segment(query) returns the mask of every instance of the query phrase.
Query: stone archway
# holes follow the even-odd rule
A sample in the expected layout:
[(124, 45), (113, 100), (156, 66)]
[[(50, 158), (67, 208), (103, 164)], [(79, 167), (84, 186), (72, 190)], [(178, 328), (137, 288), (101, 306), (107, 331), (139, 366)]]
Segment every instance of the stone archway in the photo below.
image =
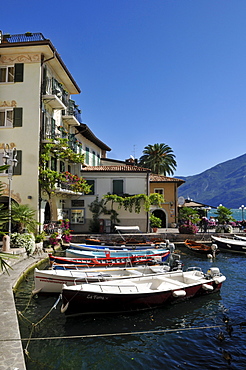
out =
[(160, 218), (162, 222), (161, 228), (166, 228), (167, 226), (167, 221), (165, 212), (161, 209), (157, 209), (153, 211), (152, 214), (156, 217)]

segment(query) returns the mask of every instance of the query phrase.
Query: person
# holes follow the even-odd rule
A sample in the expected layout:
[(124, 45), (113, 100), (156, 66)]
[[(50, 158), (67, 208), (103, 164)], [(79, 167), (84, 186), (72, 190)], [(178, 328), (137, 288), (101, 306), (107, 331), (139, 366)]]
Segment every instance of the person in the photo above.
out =
[(208, 224), (208, 219), (206, 217), (202, 217), (200, 224), (201, 230), (203, 232), (207, 232)]

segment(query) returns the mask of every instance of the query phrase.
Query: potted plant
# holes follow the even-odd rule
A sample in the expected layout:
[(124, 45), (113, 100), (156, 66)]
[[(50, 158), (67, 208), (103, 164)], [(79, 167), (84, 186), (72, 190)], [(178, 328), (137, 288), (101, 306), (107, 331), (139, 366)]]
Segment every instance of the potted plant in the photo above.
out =
[(150, 216), (150, 227), (152, 228), (153, 232), (157, 232), (157, 229), (161, 227), (162, 223), (162, 220), (161, 219), (157, 217), (152, 214)]

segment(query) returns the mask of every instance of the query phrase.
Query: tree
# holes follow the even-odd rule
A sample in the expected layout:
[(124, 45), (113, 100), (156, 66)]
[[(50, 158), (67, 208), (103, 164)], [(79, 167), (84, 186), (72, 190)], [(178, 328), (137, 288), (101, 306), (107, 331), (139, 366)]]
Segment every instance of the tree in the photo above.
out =
[(24, 204), (12, 203), (11, 211), (11, 215), (12, 221), (16, 225), (18, 229), (18, 233), (23, 233), (24, 229), (27, 229), (28, 232), (34, 232), (36, 228), (36, 227), (39, 223), (35, 220), (35, 211), (28, 206), (30, 205)]
[(140, 157), (139, 164), (141, 167), (145, 167), (151, 169), (152, 173), (166, 176), (167, 175), (173, 175), (177, 165), (173, 151), (169, 146), (163, 143), (159, 144), (150, 145), (146, 146), (143, 151), (143, 155)]
[(217, 209), (217, 211), (215, 213), (219, 224), (226, 224), (230, 222), (230, 221), (234, 221), (236, 220), (232, 217), (232, 213), (234, 213), (228, 208), (223, 206), (219, 206)]

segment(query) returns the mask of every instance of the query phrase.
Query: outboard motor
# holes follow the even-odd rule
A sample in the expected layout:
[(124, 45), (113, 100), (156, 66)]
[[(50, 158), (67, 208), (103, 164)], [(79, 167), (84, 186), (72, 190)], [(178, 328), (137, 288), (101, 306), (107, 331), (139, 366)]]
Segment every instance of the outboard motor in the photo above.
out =
[(207, 272), (207, 274), (208, 276), (214, 278), (212, 277), (219, 276), (220, 276), (220, 272), (219, 268), (215, 267), (211, 267)]

